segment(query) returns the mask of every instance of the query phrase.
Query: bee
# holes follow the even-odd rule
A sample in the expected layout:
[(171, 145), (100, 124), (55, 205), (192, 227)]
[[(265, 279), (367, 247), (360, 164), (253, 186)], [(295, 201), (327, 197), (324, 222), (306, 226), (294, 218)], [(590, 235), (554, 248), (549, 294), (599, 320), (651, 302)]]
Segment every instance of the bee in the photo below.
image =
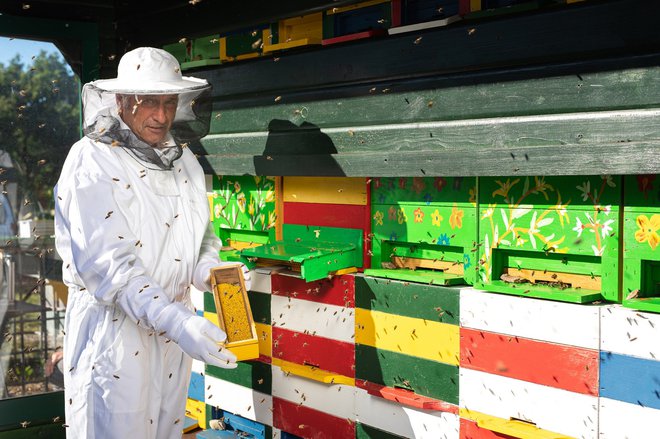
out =
[(476, 28), (472, 28), (468, 29), (468, 36), (472, 36), (476, 31)]
[(280, 96), (276, 96), (274, 100), (274, 102), (278, 102), (283, 98)]
[(414, 40), (414, 44), (417, 45), (421, 43), (423, 37), (421, 36), (419, 37)]

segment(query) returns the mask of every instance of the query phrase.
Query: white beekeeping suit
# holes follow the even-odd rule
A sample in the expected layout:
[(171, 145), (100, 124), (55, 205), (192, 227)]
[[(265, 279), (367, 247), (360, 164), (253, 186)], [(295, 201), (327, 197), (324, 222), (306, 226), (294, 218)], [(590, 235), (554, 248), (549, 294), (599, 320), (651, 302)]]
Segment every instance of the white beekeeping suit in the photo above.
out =
[(215, 325), (191, 311), (189, 286), (208, 291), (210, 268), (222, 264), (218, 257), (220, 242), (209, 225), (209, 213), (203, 170), (184, 142), (198, 139), (208, 132), (210, 108), (209, 99), (210, 86), (203, 80), (181, 76), (178, 62), (164, 50), (141, 47), (125, 54), (120, 61), (117, 78), (87, 83), (83, 89), (84, 138), (72, 146), (56, 187), (56, 248), (63, 261), (63, 278), (69, 290), (65, 324), (64, 359), (67, 436), (71, 438), (181, 438), (192, 357), (224, 368), (236, 367), (234, 354), (219, 346), (227, 336)]

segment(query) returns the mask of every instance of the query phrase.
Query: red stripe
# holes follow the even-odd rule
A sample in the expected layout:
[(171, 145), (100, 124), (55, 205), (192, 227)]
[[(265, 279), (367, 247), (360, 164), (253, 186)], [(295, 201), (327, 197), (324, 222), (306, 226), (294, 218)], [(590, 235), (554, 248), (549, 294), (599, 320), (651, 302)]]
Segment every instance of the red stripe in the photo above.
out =
[(345, 376), (355, 378), (355, 348), (354, 344), (342, 342), (315, 335), (307, 334), (276, 327), (272, 329), (273, 341), (273, 357), (298, 364), (305, 364), (315, 366), (322, 370), (333, 372)]
[(302, 279), (295, 277), (275, 274), (271, 276), (271, 284), (272, 294), (281, 296), (292, 297), (299, 299), (344, 307), (354, 308), (355, 301), (354, 282), (354, 276), (350, 275), (335, 276), (331, 280), (326, 279), (310, 282), (306, 282)]
[(283, 211), (283, 224), (309, 225), (342, 228), (362, 229), (364, 225), (364, 217), (369, 215), (368, 206), (364, 205), (334, 204), (293, 202), (284, 202)]
[(408, 406), (421, 409), (447, 412), (455, 414), (459, 412), (458, 406), (453, 404), (417, 394), (409, 390), (385, 386), (363, 380), (356, 380), (356, 387), (366, 390), (369, 394), (402, 404)]
[(460, 354), (460, 366), (471, 369), (513, 378), (579, 393), (598, 396), (598, 380), (599, 358), (598, 351), (571, 346), (556, 344), (465, 328), (461, 328)]
[(273, 399), (273, 423), (275, 427), (287, 432), (304, 438), (325, 439), (351, 439), (355, 438), (355, 423), (349, 419), (342, 419), (317, 410), (313, 409), (275, 397)]
[(402, 4), (401, 6), (402, 1), (400, 0), (392, 0), (391, 3), (391, 27), (397, 27), (401, 26), (401, 10)]
[(387, 32), (383, 29), (375, 29), (371, 30), (349, 34), (322, 40), (322, 45), (330, 45), (343, 42), (361, 39), (369, 38), (375, 36), (385, 35)]
[(460, 418), (460, 439), (515, 439), (514, 437), (505, 434), (493, 432), (489, 430), (479, 427), (476, 423), (468, 419)]

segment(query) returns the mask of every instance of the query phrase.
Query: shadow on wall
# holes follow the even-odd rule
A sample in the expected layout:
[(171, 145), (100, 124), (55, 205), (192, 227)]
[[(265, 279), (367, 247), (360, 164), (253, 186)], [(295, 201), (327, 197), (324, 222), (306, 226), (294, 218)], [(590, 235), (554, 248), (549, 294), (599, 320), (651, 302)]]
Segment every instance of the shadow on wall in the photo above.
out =
[(330, 137), (323, 133), (318, 126), (305, 121), (299, 126), (287, 120), (272, 119), (268, 126), (268, 135), (264, 151), (261, 156), (254, 156), (254, 166), (256, 175), (262, 175), (271, 176), (275, 175), (294, 176), (345, 176), (344, 172), (333, 156), (338, 152)]

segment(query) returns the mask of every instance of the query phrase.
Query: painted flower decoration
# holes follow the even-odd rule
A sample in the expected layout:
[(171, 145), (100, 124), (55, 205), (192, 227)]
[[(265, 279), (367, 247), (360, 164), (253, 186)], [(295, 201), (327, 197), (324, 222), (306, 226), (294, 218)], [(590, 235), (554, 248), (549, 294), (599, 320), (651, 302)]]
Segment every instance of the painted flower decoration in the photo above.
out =
[(245, 212), (245, 208), (247, 203), (246, 198), (244, 193), (239, 193), (237, 196), (237, 202), (239, 209), (241, 212)]
[(660, 241), (660, 238), (657, 232), (660, 227), (660, 214), (654, 214), (650, 219), (645, 215), (640, 215), (636, 218), (636, 222), (639, 229), (635, 233), (635, 238), (639, 243), (647, 242), (654, 251)]
[(250, 216), (254, 215), (255, 211), (254, 197), (253, 199), (251, 196), (248, 209), (248, 213)]
[(653, 190), (653, 182), (657, 176), (654, 174), (648, 174), (646, 175), (637, 175), (636, 177), (638, 186), (638, 190), (644, 194), (645, 199), (649, 198), (647, 193)]
[(470, 268), (472, 264), (471, 263), (471, 259), (469, 254), (464, 254), (463, 257), (463, 268), (466, 269)]
[(438, 245), (450, 245), (450, 238), (445, 232), (438, 237), (437, 242)]
[(450, 225), (452, 229), (457, 228), (462, 228), (462, 220), (464, 215), (464, 211), (460, 209), (457, 209), (455, 205), (452, 209), (452, 212), (450, 218)]
[(403, 208), (400, 208), (397, 212), (397, 222), (400, 224), (407, 222), (407, 216)]
[(396, 241), (398, 237), (397, 233), (396, 232), (392, 232), (390, 235), (389, 240), (392, 241)]
[(234, 190), (236, 193), (240, 192), (241, 188), (241, 186), (239, 182), (237, 181), (235, 182), (234, 183)]
[(382, 183), (380, 178), (373, 178), (372, 182), (374, 187), (375, 188), (377, 189), (381, 187)]
[(381, 211), (376, 211), (373, 218), (375, 222), (375, 224), (381, 226), (383, 225), (383, 221), (384, 215)]
[(398, 184), (401, 189), (406, 189), (407, 179), (408, 178), (403, 177), (398, 179)]
[(396, 219), (396, 209), (394, 206), (390, 206), (390, 207), (388, 210), (388, 219), (392, 221)]
[(442, 219), (444, 218), (440, 215), (438, 208), (431, 214), (432, 224), (432, 225), (440, 227)]
[(446, 186), (447, 182), (445, 178), (441, 177), (436, 177), (434, 180), (434, 186), (438, 192), (442, 191), (445, 186)]
[(590, 181), (586, 180), (588, 181), (583, 182), (583, 184), (575, 187), (581, 192), (582, 200), (583, 201), (588, 201), (586, 200), (590, 198)]
[(215, 204), (214, 209), (215, 218), (220, 218), (222, 210), (223, 210), (223, 206), (222, 206), (219, 204)]
[(430, 205), (430, 204), (432, 201), (432, 197), (430, 193), (426, 193), (423, 198), (424, 202), (425, 200), (426, 205)]
[(494, 196), (499, 195), (506, 199), (508, 196), (509, 191), (521, 180), (519, 178), (514, 180), (512, 183), (509, 178), (503, 184), (500, 180), (496, 180), (496, 182), (500, 187), (492, 193), (492, 197), (496, 197)]
[(580, 219), (577, 217), (574, 219), (576, 220), (576, 224), (574, 228), (572, 230), (577, 232), (578, 233), (578, 237), (580, 237), (582, 232), (583, 232), (586, 227), (586, 226), (582, 224)]
[(422, 208), (417, 208), (414, 212), (414, 219), (415, 223), (419, 223), (423, 222), (424, 214), (424, 212), (420, 209)]
[(471, 203), (476, 203), (477, 190), (476, 187), (473, 187), (469, 189), (469, 200), (467, 200)]
[(413, 184), (413, 190), (418, 194), (419, 194), (425, 189), (426, 185), (423, 178), (419, 177), (413, 177), (413, 181), (412, 186)]

